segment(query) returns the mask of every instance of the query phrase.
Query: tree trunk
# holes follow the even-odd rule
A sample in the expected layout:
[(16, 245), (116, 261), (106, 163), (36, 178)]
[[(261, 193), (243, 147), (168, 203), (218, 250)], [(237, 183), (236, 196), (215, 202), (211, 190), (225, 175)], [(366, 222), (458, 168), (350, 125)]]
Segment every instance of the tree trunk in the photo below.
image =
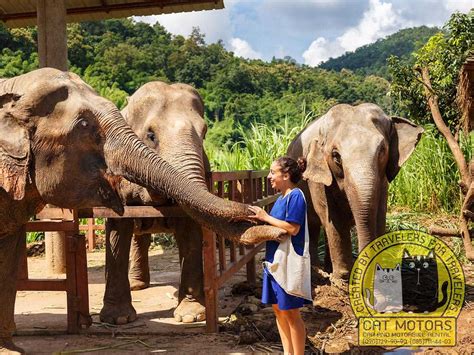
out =
[[(433, 119), (438, 129), (444, 136), (453, 155), (459, 170), (461, 178), (461, 189), (467, 200), (463, 203), (463, 207), (467, 204), (471, 194), (468, 193), (472, 185), (472, 180), (467, 163), (458, 143), (445, 123), (440, 112), (438, 102), (438, 97), (432, 88), (428, 68), (426, 67), (421, 68), (422, 81), (424, 85), (425, 97), (426, 95)], [(464, 244), (466, 256), (469, 260), (474, 261), (474, 248), (473, 248), (468, 227), (468, 219), (464, 212), (464, 208), (461, 208), (460, 217), (460, 228)]]

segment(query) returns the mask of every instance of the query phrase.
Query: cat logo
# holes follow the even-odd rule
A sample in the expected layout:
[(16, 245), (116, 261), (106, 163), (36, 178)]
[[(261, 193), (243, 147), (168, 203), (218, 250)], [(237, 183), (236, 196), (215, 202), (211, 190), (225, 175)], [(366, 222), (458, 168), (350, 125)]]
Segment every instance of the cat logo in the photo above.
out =
[(460, 312), (464, 301), (465, 281), (462, 268), (453, 251), (440, 239), (420, 231), (398, 231), (383, 235), (372, 242), (361, 251), (352, 268), (349, 285), (349, 295), (352, 308), (359, 321), (359, 345), (372, 346), (454, 346), (456, 342), (456, 319)]

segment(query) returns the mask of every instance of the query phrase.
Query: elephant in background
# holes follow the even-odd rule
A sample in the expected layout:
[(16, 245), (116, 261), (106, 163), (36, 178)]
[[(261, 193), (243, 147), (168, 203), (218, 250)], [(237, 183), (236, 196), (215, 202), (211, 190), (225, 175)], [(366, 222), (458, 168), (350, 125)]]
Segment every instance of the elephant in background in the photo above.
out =
[(343, 104), (334, 106), (323, 116), (310, 124), (293, 140), (288, 149), (288, 155), (295, 158), (302, 156), (307, 157), (307, 168), (303, 176), (302, 188), (308, 200), (308, 217), (313, 263), (317, 260), (317, 241), (321, 224), (325, 229), (334, 276), (338, 278), (348, 278), (352, 263), (350, 230), (355, 224), (357, 231), (359, 252), (376, 237), (385, 233), (388, 184), (395, 178), (403, 163), (408, 159), (421, 137), (423, 129), (405, 119), (397, 117), (389, 117), (376, 105), (367, 103), (354, 106)]
[[(150, 280), (148, 260), (148, 251), (151, 239), (151, 232), (173, 232), (178, 244), (181, 269), (180, 285), (178, 295), (179, 306), (174, 311), (175, 320), (186, 322), (200, 321), (205, 319), (202, 253), (202, 227), (191, 218), (108, 219), (106, 226), (107, 245), (106, 276), (106, 289), (104, 297), (104, 307), (101, 312), (101, 321), (121, 324), (135, 320), (137, 316), (131, 301), (130, 289), (136, 290), (148, 287)], [(194, 182), (196, 188), (207, 190), (204, 173), (211, 170), (203, 148), (203, 141), (207, 128), (203, 117), (204, 111), (203, 101), (195, 89), (185, 84), (168, 84), (156, 81), (145, 84), (130, 97), (127, 106), (122, 110), (122, 114), (132, 129), (147, 146), (154, 150), (164, 159)], [(150, 205), (159, 206), (171, 204), (165, 195), (158, 195), (141, 186), (122, 180), (118, 189), (125, 205)], [(129, 256), (131, 250), (131, 262), (129, 270)]]
[(31, 216), (38, 212), (48, 203), (64, 208), (83, 208), (97, 206), (107, 206), (122, 215), (124, 209), (116, 189), (122, 177), (174, 199), (191, 215), (200, 222), (226, 237), (246, 243), (262, 239), (279, 239), (287, 234), (282, 230), (263, 226), (255, 226), (246, 220), (252, 213), (246, 205), (223, 200), (198, 187), (186, 176), (175, 169), (141, 141), (126, 123), (118, 109), (109, 101), (101, 97), (75, 74), (48, 68), (42, 68), (14, 78), (0, 81), (0, 223), (2, 227), (0, 233), (0, 351), (24, 351), (13, 344), (12, 333), (15, 329), (14, 318), (18, 264), (21, 251), (20, 238), (25, 238), (25, 225)]

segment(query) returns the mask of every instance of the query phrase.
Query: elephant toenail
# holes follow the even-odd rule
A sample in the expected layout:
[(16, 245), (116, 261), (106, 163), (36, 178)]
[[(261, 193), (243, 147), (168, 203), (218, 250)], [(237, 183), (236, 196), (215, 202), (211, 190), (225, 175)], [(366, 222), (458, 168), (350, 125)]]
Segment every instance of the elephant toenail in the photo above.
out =
[(193, 323), (195, 321), (195, 317), (192, 315), (184, 315), (182, 318), (182, 322), (185, 323)]

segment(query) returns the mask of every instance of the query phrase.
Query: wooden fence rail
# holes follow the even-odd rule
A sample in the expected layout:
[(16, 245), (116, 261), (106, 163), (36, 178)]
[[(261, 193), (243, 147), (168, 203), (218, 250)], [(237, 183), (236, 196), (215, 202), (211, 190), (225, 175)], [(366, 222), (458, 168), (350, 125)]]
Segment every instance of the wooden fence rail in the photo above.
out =
[[(203, 251), (204, 283), (206, 307), (206, 332), (218, 332), (217, 321), (218, 289), (242, 267), (246, 265), (248, 283), (256, 283), (255, 255), (263, 248), (264, 244), (253, 247), (243, 247), (227, 240), (222, 236), (217, 236), (207, 228), (203, 228)], [(68, 230), (70, 234), (79, 237), (80, 244), (85, 250), (85, 242), (83, 237), (78, 236), (80, 230), (85, 231), (89, 250), (93, 250), (95, 246), (95, 231), (104, 229), (104, 225), (95, 223), (93, 218), (142, 218), (183, 217), (187, 215), (178, 206), (164, 207), (138, 206), (131, 207), (127, 206), (123, 215), (119, 216), (109, 209), (105, 208), (82, 209), (76, 212), (57, 208), (46, 208), (38, 216), (43, 219), (59, 219), (64, 222), (54, 222), (55, 230)], [(208, 189), (213, 193), (222, 198), (265, 207), (272, 205), (278, 196), (271, 187), (266, 178), (268, 171), (250, 171), (218, 172), (209, 173), (207, 177)], [(67, 266), (70, 270), (65, 280), (61, 280), (62, 285), (53, 285), (59, 290), (69, 290), (72, 300), (77, 293), (76, 289), (80, 291), (79, 307), (70, 307), (74, 315), (69, 316), (70, 310), (68, 306), (68, 330), (75, 333), (82, 325), (87, 324), (84, 320), (88, 315), (88, 297), (83, 293), (87, 291), (87, 270), (82, 256), (75, 259), (71, 257)], [(20, 274), (20, 289), (51, 290), (50, 282), (40, 283), (27, 277), (26, 258), (21, 263), (23, 270)], [(27, 224), (27, 230), (43, 230), (32, 227), (37, 221)], [(87, 218), (87, 224), (79, 226), (79, 218)], [(41, 222), (44, 227), (52, 228), (51, 222)], [(71, 231), (75, 226), (75, 232)]]

